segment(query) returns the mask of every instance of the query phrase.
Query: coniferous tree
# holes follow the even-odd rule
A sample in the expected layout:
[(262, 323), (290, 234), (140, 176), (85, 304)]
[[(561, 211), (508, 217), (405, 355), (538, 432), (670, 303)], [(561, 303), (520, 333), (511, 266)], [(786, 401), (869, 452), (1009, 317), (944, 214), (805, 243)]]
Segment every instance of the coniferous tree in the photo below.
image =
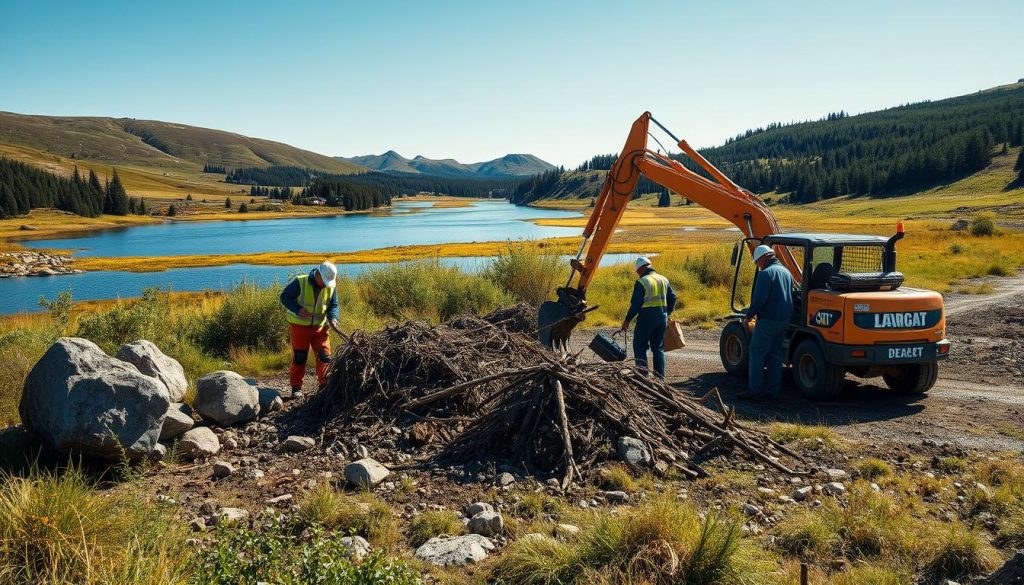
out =
[(108, 214), (117, 215), (126, 215), (128, 212), (128, 196), (121, 182), (116, 169), (113, 169), (112, 177), (107, 186), (104, 206), (103, 211)]
[(225, 205), (224, 203), (226, 209), (231, 209), (232, 207), (232, 202), (229, 196), (225, 201)]
[(249, 211), (248, 204), (244, 203), (243, 203), (239, 206), (238, 211), (238, 213), (246, 213)]
[(168, 208), (167, 213), (166, 213), (168, 217), (173, 217), (177, 215), (177, 211), (175, 206), (172, 202)]

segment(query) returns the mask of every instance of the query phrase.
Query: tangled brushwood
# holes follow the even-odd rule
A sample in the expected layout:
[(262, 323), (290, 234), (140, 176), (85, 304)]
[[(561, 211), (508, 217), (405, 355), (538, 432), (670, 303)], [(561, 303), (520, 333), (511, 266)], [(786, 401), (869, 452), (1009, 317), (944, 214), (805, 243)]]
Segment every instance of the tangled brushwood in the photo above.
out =
[(368, 442), (385, 435), (393, 426), (403, 430), (401, 447), (416, 452), (421, 463), (452, 465), (477, 463), (511, 465), (539, 476), (558, 476), (565, 485), (616, 456), (619, 440), (626, 436), (642, 442), (647, 465), (662, 473), (694, 478), (708, 474), (701, 463), (715, 456), (742, 456), (790, 474), (801, 474), (802, 458), (766, 436), (734, 421), (733, 410), (721, 401), (716, 390), (698, 401), (659, 380), (647, 378), (631, 366), (586, 361), (579, 355), (562, 355), (541, 347), (532, 336), (523, 333), (527, 309), (500, 310), (483, 318), (462, 317), (436, 327), (411, 322), (375, 333), (358, 332), (336, 354), (327, 387), (306, 407), (306, 413), (329, 417), (324, 426), (346, 429)]

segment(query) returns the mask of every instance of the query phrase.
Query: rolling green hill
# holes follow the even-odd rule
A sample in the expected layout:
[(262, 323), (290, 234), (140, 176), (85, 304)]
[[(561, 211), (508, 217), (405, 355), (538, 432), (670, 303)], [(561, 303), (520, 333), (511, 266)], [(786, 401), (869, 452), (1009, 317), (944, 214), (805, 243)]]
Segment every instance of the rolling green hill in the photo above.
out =
[(336, 173), (349, 173), (363, 170), (359, 165), (301, 149), (285, 144), (224, 131), (166, 122), (125, 118), (37, 116), (0, 112), (0, 143), (29, 148), (58, 156), (114, 165), (172, 168), (182, 168), (183, 163), (197, 165), (211, 164), (231, 168), (243, 167), (294, 166), (311, 168)]
[[(858, 115), (835, 112), (820, 120), (786, 125), (776, 124), (750, 130), (718, 147), (702, 149), (701, 153), (745, 189), (796, 204), (853, 197), (888, 198), (919, 193), (948, 193), (949, 188), (983, 173), (987, 179), (975, 183), (989, 185), (996, 199), (1019, 197), (1021, 186), (1005, 159), (1016, 154), (1024, 142), (1024, 83), (1016, 83), (954, 98), (905, 105)], [(595, 197), (606, 172), (614, 161), (615, 155), (598, 155), (572, 171), (556, 176), (545, 174), (521, 183), (513, 199), (521, 203), (553, 198)], [(660, 187), (647, 183), (637, 189), (642, 192), (658, 191)], [(678, 159), (696, 169), (686, 158)]]

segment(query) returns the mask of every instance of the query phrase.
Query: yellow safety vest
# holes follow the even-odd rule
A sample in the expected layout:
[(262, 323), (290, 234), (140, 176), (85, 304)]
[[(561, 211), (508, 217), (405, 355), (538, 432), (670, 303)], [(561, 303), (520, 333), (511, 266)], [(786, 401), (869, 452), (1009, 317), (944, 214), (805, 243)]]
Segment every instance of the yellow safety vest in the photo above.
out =
[(318, 296), (314, 299), (314, 283), (310, 282), (309, 275), (296, 276), (300, 289), (298, 299), (299, 305), (311, 313), (311, 318), (303, 318), (291, 311), (287, 311), (287, 318), (290, 323), (301, 325), (323, 327), (327, 321), (327, 306), (334, 293), (334, 286), (326, 286), (321, 289)]
[(644, 288), (645, 293), (642, 308), (650, 308), (654, 307), (667, 308), (668, 304), (667, 299), (667, 293), (669, 286), (669, 282), (667, 278), (653, 271), (649, 272), (638, 280)]

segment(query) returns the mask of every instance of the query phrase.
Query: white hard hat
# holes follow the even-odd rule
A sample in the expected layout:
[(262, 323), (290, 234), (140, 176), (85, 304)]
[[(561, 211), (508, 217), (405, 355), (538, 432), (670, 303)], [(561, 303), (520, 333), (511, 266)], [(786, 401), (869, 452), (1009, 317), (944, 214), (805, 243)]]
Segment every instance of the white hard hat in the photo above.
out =
[(774, 254), (774, 252), (770, 246), (766, 245), (758, 245), (753, 252), (752, 258), (755, 262), (767, 254)]
[(638, 257), (635, 262), (635, 271), (646, 266), (651, 266), (651, 262), (649, 258), (645, 257)]
[(318, 268), (320, 275), (323, 280), (325, 285), (330, 285), (334, 283), (337, 275), (337, 269), (334, 263), (333, 263), (325, 259)]

